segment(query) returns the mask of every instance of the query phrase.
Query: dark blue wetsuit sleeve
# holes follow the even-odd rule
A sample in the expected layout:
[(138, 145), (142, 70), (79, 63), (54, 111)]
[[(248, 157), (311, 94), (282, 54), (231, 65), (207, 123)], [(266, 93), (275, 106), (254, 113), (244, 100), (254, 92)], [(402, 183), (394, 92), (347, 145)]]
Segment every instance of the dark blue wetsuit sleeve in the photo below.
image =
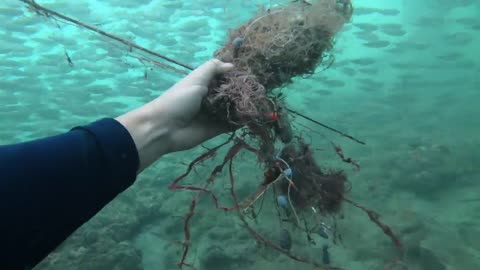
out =
[(87, 221), (120, 193), (130, 186), (135, 180), (139, 164), (139, 158), (134, 142), (127, 130), (114, 119), (105, 118), (86, 126), (75, 128), (64, 134), (14, 145), (0, 146), (0, 269), (30, 269), (43, 259), (79, 227)]

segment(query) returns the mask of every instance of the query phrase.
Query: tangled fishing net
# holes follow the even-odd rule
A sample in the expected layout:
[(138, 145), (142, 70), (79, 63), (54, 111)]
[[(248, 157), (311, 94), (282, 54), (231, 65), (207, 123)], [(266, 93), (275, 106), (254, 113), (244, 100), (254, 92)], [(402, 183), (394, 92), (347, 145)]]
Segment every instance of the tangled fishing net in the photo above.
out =
[[(336, 229), (335, 217), (332, 224), (327, 224), (326, 217), (334, 217), (339, 214), (344, 201), (364, 211), (373, 222), (400, 248), (402, 244), (390, 228), (379, 220), (380, 215), (349, 199), (345, 195), (350, 189), (346, 174), (340, 170), (322, 168), (315, 159), (314, 150), (292, 127), (290, 115), (293, 113), (360, 143), (357, 139), (320, 123), (289, 108), (281, 94), (274, 94), (274, 90), (290, 84), (293, 78), (307, 76), (314, 73), (321, 66), (328, 68), (333, 62), (332, 51), (336, 35), (351, 18), (354, 10), (350, 0), (317, 0), (312, 3), (302, 0), (297, 0), (288, 4), (269, 9), (261, 9), (256, 16), (238, 28), (231, 30), (225, 45), (214, 53), (215, 58), (235, 64), (233, 70), (214, 79), (209, 87), (209, 92), (202, 105), (202, 109), (210, 118), (236, 130), (224, 143), (209, 149), (190, 163), (185, 173), (174, 179), (169, 188), (173, 190), (186, 190), (194, 192), (183, 226), (184, 233), (183, 250), (178, 266), (195, 266), (187, 261), (191, 243), (190, 225), (201, 194), (209, 194), (218, 209), (236, 212), (247, 231), (259, 244), (282, 253), (294, 260), (308, 264), (319, 269), (341, 269), (332, 266), (327, 262), (318, 262), (295, 254), (291, 251), (292, 241), (289, 229), (282, 224), (279, 228), (279, 241), (272, 240), (255, 230), (246, 218), (258, 219), (259, 211), (254, 211), (258, 204), (262, 207), (266, 193), (271, 191), (274, 195), (274, 205), (281, 223), (288, 223), (292, 229), (304, 232), (309, 242), (315, 244), (311, 234), (315, 233), (325, 238), (342, 241)], [(248, 196), (241, 198), (236, 194), (233, 160), (242, 151), (255, 155), (263, 171), (263, 180), (256, 184), (257, 188)], [(38, 14), (51, 18), (55, 17), (70, 22), (127, 45), (130, 51), (138, 50), (187, 69), (193, 68), (96, 28), (43, 7), (31, 0), (20, 0), (26, 3)], [(193, 171), (196, 165), (216, 156), (219, 149), (230, 146), (222, 160), (211, 172), (202, 185), (185, 184), (183, 180)], [(229, 192), (234, 204), (230, 207), (221, 206), (218, 195), (214, 195), (212, 186), (225, 167), (228, 167)], [(335, 152), (342, 161), (359, 169), (359, 164), (345, 155), (340, 147), (331, 142)], [(180, 71), (176, 68), (143, 56), (135, 57), (143, 63), (147, 61), (163, 68)]]
[(205, 102), (206, 110), (217, 118), (235, 125), (243, 126), (247, 125), (253, 130), (257, 128), (264, 130), (268, 127), (274, 125), (276, 120), (268, 117), (267, 113), (281, 111), (282, 106), (269, 96), (273, 89), (287, 85), (294, 76), (312, 74), (319, 65), (329, 56), (329, 52), (333, 47), (333, 40), (335, 35), (352, 14), (352, 8), (350, 3), (322, 0), (311, 6), (303, 2), (293, 3), (289, 5), (261, 11), (258, 16), (237, 29), (231, 31), (229, 38), (226, 44), (215, 53), (215, 57), (225, 62), (234, 63), (236, 69), (225, 76), (211, 90)]
[[(353, 9), (351, 2), (346, 0), (320, 0), (312, 4), (302, 1), (295, 1), (290, 4), (266, 10), (261, 10), (258, 15), (237, 29), (231, 30), (226, 44), (215, 52), (214, 57), (223, 61), (234, 63), (235, 69), (212, 82), (208, 95), (203, 104), (203, 109), (215, 120), (239, 129), (227, 142), (206, 152), (191, 163), (186, 173), (174, 180), (170, 188), (199, 191), (192, 200), (189, 212), (185, 221), (185, 238), (183, 254), (179, 266), (190, 266), (186, 261), (190, 240), (189, 223), (200, 195), (205, 192), (211, 194), (218, 208), (227, 211), (238, 211), (240, 219), (253, 237), (262, 245), (267, 246), (285, 254), (295, 260), (306, 263), (321, 269), (340, 269), (298, 256), (290, 252), (292, 242), (289, 230), (282, 229), (278, 245), (260, 234), (251, 227), (245, 217), (250, 216), (256, 217), (254, 209), (257, 202), (264, 197), (267, 190), (272, 190), (275, 195), (277, 208), (282, 221), (288, 220), (295, 228), (305, 231), (309, 241), (313, 242), (311, 233), (320, 231), (324, 236), (336, 238), (336, 232), (322, 221), (322, 216), (338, 214), (344, 200), (365, 211), (372, 220), (400, 247), (400, 242), (388, 227), (379, 221), (379, 215), (344, 197), (349, 188), (346, 175), (341, 171), (321, 169), (315, 160), (313, 150), (300, 136), (295, 134), (291, 126), (289, 115), (290, 110), (280, 96), (273, 94), (273, 90), (291, 83), (293, 77), (310, 75), (321, 65), (329, 66), (333, 60), (331, 53), (335, 36), (352, 15)], [(254, 153), (265, 171), (263, 181), (258, 184), (258, 189), (247, 198), (239, 199), (235, 192), (235, 184), (232, 166), (234, 157), (242, 150)], [(215, 167), (205, 184), (200, 187), (185, 185), (180, 183), (190, 172), (195, 165), (213, 156), (219, 148), (230, 143), (233, 144), (225, 156), (222, 163)], [(217, 198), (209, 188), (226, 165), (229, 170), (230, 192), (235, 206), (229, 208), (220, 206)], [(336, 152), (343, 161), (351, 164), (358, 168), (358, 164), (352, 159), (345, 157), (340, 147), (333, 145)]]

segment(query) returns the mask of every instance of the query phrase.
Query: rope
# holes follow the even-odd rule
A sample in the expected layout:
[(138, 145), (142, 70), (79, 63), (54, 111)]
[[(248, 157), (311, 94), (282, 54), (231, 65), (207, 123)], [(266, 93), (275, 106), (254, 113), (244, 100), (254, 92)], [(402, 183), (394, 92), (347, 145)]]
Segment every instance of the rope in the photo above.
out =
[(190, 66), (153, 51), (140, 46), (132, 42), (101, 30), (91, 25), (84, 23), (72, 18), (52, 10), (44, 7), (38, 4), (33, 0), (20, 0), (35, 10), (39, 15), (43, 15), (47, 17), (55, 16), (62, 19), (97, 33), (122, 43), (126, 45), (130, 48), (135, 48), (139, 50), (155, 56), (165, 60), (169, 62), (190, 70), (194, 70), (194, 68)]

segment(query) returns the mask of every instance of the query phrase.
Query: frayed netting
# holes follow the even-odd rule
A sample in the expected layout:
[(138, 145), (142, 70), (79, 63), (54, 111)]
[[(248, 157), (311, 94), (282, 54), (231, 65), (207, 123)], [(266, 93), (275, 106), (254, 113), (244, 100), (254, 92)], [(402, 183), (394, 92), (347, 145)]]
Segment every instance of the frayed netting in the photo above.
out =
[[(272, 120), (276, 122), (279, 105), (272, 95), (273, 90), (291, 83), (293, 77), (311, 75), (321, 65), (329, 66), (333, 62), (333, 58), (330, 52), (333, 48), (335, 35), (350, 18), (353, 10), (351, 4), (330, 0), (321, 0), (312, 5), (301, 1), (284, 6), (260, 11), (257, 16), (238, 28), (230, 31), (229, 37), (225, 45), (214, 53), (215, 57), (225, 62), (229, 62), (235, 64), (235, 69), (212, 83), (208, 96), (204, 101), (204, 108), (213, 119), (238, 127), (249, 126), (253, 131), (273, 127)], [(271, 143), (260, 137), (264, 145)], [(271, 112), (275, 113), (273, 118)]]
[[(257, 218), (256, 205), (265, 198), (265, 194), (271, 190), (276, 198), (275, 202), (281, 222), (288, 222), (296, 228), (306, 232), (310, 242), (312, 232), (320, 227), (332, 234), (335, 242), (337, 232), (322, 221), (326, 216), (334, 216), (341, 211), (342, 203), (346, 202), (366, 212), (371, 220), (376, 224), (400, 247), (400, 243), (389, 227), (379, 221), (379, 215), (347, 198), (345, 194), (351, 189), (346, 174), (340, 170), (321, 168), (316, 161), (311, 146), (303, 140), (302, 136), (295, 133), (292, 127), (290, 112), (284, 97), (272, 92), (277, 89), (291, 83), (293, 78), (311, 75), (321, 66), (329, 67), (333, 61), (332, 51), (336, 35), (351, 18), (354, 9), (349, 0), (319, 0), (312, 4), (300, 0), (286, 5), (260, 11), (257, 16), (238, 28), (230, 31), (226, 44), (214, 53), (215, 58), (234, 64), (235, 68), (212, 81), (209, 92), (202, 105), (203, 110), (214, 120), (230, 126), (236, 130), (224, 144), (208, 150), (190, 164), (186, 173), (176, 179), (170, 189), (184, 189), (197, 192), (194, 196), (184, 226), (185, 233), (184, 250), (179, 266), (193, 266), (185, 261), (190, 245), (190, 223), (200, 194), (209, 193), (215, 202), (216, 207), (225, 211), (236, 211), (248, 232), (260, 244), (278, 251), (294, 260), (309, 264), (319, 269), (341, 269), (290, 253), (291, 237), (288, 230), (282, 229), (282, 242), (275, 243), (255, 230), (245, 217)], [(240, 200), (235, 191), (233, 160), (242, 151), (253, 153), (264, 171), (263, 179), (249, 196)], [(231, 145), (221, 163), (213, 169), (203, 186), (181, 185), (182, 181), (198, 163), (214, 157), (218, 149), (227, 145)], [(219, 206), (218, 197), (212, 192), (215, 179), (227, 166), (230, 183), (230, 193), (235, 205), (229, 207)], [(346, 156), (340, 147), (331, 142), (335, 152), (342, 161), (353, 166), (357, 171), (360, 167), (356, 161)], [(346, 137), (354, 138), (337, 131)]]
[[(225, 62), (229, 62), (235, 64), (235, 69), (214, 81), (211, 86), (207, 97), (204, 101), (204, 108), (211, 118), (236, 127), (248, 127), (252, 130), (250, 135), (259, 137), (265, 149), (272, 149), (273, 140), (271, 136), (266, 136), (264, 129), (276, 128), (273, 122), (278, 121), (281, 106), (272, 94), (273, 90), (291, 83), (293, 77), (313, 74), (319, 65), (333, 61), (330, 51), (333, 47), (335, 35), (350, 18), (352, 13), (351, 3), (345, 7), (334, 0), (322, 0), (317, 2), (312, 6), (303, 2), (293, 3), (268, 10), (262, 9), (257, 16), (238, 28), (230, 31), (228, 40), (224, 46), (215, 52), (215, 57)], [(282, 114), (286, 114), (288, 110), (283, 110)]]

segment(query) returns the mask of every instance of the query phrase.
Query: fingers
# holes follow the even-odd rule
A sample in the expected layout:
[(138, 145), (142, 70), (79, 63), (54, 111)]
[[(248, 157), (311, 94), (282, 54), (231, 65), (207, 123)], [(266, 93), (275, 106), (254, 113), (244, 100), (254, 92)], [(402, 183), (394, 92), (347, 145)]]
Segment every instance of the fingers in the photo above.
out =
[(175, 132), (172, 136), (172, 140), (170, 143), (172, 146), (174, 152), (179, 151), (190, 149), (200, 144), (221, 134), (232, 132), (231, 128), (211, 122), (198, 121), (193, 123), (187, 127), (175, 131)]
[(217, 59), (213, 59), (206, 62), (196, 69), (185, 78), (183, 79), (184, 83), (192, 85), (208, 86), (209, 82), (218, 74), (222, 74), (233, 69), (233, 64), (229, 63), (225, 63)]

